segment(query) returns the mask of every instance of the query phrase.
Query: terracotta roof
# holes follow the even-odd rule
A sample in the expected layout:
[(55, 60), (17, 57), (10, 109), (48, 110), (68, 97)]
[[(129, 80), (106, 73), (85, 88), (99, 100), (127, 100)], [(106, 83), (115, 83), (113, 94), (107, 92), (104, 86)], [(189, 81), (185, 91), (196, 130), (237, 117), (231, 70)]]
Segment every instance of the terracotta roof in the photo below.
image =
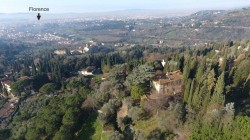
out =
[(9, 102), (5, 104), (4, 105), (0, 110), (0, 118), (5, 118), (9, 116), (12, 111), (13, 113), (13, 107), (10, 105), (13, 104)]
[(181, 78), (177, 78), (173, 79), (160, 79), (157, 81), (155, 82), (158, 82), (160, 84), (166, 84), (174, 81), (181, 80)]
[(23, 76), (18, 79), (20, 80), (26, 80), (31, 78), (27, 76)]
[(122, 118), (126, 117), (128, 111), (128, 107), (127, 104), (123, 103), (122, 108), (121, 106), (118, 112), (117, 111), (117, 116)]
[(6, 80), (2, 80), (3, 83), (7, 85), (11, 85), (13, 83), (9, 80), (5, 79)]
[(238, 55), (236, 59), (233, 61), (238, 61), (242, 60), (246, 57), (245, 54), (242, 54)]
[(111, 74), (109, 73), (104, 73), (102, 76), (102, 78), (107, 78), (111, 76)]
[(152, 80), (162, 85), (163, 84), (165, 84), (179, 80), (182, 80), (182, 76), (183, 77), (181, 72), (178, 70), (179, 71), (170, 72), (166, 74), (166, 77), (158, 79)]
[(95, 70), (97, 68), (94, 66), (89, 66), (86, 68), (84, 68), (79, 71), (84, 71), (91, 72)]

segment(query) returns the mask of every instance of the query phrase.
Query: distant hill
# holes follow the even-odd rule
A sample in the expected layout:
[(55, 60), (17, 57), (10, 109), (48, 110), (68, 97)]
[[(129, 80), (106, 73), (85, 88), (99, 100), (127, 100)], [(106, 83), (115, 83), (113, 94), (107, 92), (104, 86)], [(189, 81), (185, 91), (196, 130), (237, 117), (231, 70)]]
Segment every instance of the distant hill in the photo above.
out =
[[(187, 40), (196, 40), (192, 42), (197, 42), (201, 40), (205, 40), (209, 41), (237, 39), (241, 40), (242, 39), (249, 39), (250, 37), (250, 8), (242, 8), (244, 9), (228, 10), (212, 10), (200, 11), (195, 13), (188, 16), (183, 17), (174, 22), (177, 24), (184, 26), (182, 27), (178, 26), (178, 28), (173, 27), (171, 31), (172, 32), (167, 32), (166, 36), (177, 39), (178, 38), (183, 38)], [(168, 34), (175, 34), (175, 37), (174, 37)]]

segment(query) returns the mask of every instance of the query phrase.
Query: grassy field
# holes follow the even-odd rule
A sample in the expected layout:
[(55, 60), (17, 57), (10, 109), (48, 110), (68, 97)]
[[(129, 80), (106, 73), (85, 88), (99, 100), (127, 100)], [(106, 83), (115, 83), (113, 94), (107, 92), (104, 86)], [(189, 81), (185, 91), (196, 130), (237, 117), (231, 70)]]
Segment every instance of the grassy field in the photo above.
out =
[(111, 135), (111, 132), (105, 132), (103, 131), (103, 127), (101, 123), (98, 121), (97, 120), (94, 124), (94, 127), (96, 131), (95, 134), (90, 138), (93, 140), (108, 140), (110, 135)]
[(97, 120), (97, 113), (94, 113), (92, 114), (85, 120), (83, 125), (81, 129), (77, 134), (77, 139), (82, 140), (108, 140), (109, 136), (110, 136), (111, 132), (105, 132), (103, 131), (103, 127), (100, 121)]
[(147, 137), (150, 133), (151, 132), (157, 128), (158, 126), (158, 125), (157, 121), (155, 117), (152, 117), (146, 120), (139, 120), (139, 121), (135, 123), (135, 125), (133, 129), (138, 130), (139, 130), (145, 134), (143, 135)]

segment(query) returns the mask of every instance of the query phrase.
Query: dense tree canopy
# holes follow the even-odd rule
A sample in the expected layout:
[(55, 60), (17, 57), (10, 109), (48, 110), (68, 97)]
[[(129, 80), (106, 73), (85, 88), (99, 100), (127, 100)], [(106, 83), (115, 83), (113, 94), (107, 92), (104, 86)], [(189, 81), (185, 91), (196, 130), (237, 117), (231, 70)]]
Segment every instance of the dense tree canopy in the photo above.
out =
[(39, 92), (44, 93), (45, 93), (49, 94), (54, 92), (59, 89), (59, 85), (55, 83), (47, 83), (43, 85), (39, 90)]

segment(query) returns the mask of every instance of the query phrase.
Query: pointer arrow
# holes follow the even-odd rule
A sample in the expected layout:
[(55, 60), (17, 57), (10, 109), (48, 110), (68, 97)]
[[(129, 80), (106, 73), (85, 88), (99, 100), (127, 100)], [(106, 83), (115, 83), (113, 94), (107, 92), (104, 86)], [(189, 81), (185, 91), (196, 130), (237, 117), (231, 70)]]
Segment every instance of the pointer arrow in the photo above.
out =
[(39, 21), (41, 17), (40, 13), (38, 13), (37, 18)]
[(164, 58), (161, 63), (164, 68), (166, 61), (165, 63)]

